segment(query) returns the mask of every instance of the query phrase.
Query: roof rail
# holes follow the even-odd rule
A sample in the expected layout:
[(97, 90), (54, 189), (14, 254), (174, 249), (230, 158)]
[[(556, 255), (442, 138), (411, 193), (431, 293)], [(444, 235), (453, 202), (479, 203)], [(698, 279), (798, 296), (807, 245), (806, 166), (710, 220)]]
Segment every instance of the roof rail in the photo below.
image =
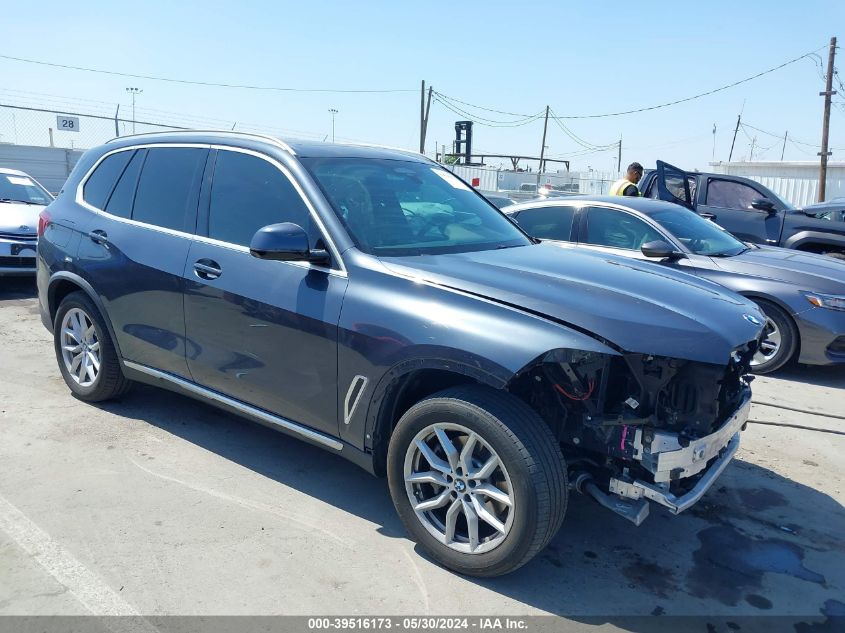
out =
[(341, 142), (335, 144), (349, 146), (371, 147), (373, 148), (390, 150), (425, 158), (433, 162), (437, 162), (422, 154), (413, 150), (380, 144), (360, 142)]
[(140, 137), (162, 135), (206, 134), (219, 134), (237, 136), (242, 136), (255, 138), (270, 142), (292, 155), (296, 155), (294, 151), (288, 144), (275, 137), (255, 133), (227, 130), (216, 130), (175, 130), (147, 132), (115, 137), (105, 142), (110, 143), (115, 141)]

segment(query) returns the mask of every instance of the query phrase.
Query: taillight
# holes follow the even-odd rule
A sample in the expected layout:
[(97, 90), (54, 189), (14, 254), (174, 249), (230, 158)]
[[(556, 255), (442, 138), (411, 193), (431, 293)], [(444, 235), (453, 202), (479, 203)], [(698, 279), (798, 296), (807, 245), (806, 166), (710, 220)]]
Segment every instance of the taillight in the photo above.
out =
[(37, 234), (39, 238), (43, 236), (45, 232), (47, 227), (51, 222), (51, 217), (46, 209), (39, 213), (39, 219), (38, 223)]

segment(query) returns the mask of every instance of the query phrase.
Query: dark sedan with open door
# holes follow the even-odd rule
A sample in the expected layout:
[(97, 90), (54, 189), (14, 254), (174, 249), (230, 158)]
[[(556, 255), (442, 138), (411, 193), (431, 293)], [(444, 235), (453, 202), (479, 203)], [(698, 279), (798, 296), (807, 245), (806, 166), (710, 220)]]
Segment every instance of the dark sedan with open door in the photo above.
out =
[(845, 262), (815, 254), (742, 242), (719, 226), (678, 205), (643, 198), (591, 197), (576, 196), (561, 200), (540, 200), (507, 207), (504, 211), (530, 234), (541, 239), (555, 241), (562, 246), (645, 259), (713, 281), (755, 301), (769, 318), (768, 334), (752, 364), (757, 374), (774, 371), (793, 359), (809, 364), (845, 363)]

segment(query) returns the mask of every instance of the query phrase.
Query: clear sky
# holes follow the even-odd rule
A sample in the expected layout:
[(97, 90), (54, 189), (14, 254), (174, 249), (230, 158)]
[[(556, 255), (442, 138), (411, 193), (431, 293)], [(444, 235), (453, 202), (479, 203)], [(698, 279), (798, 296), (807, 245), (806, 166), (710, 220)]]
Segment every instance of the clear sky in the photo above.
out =
[[(448, 96), (495, 110), (534, 115), (549, 105), (560, 116), (602, 113), (638, 108), (686, 97), (747, 77), (815, 49), (827, 61), (826, 43), (836, 34), (845, 43), (845, 4), (842, 0), (745, 2), (716, 0), (700, 3), (503, 1), (251, 2), (65, 2), (43, 1), (9, 3), (2, 12), (0, 54), (121, 72), (213, 82), (338, 89), (406, 89), (411, 92), (376, 94), (277, 92), (192, 86), (58, 69), (0, 59), (0, 101), (55, 106), (60, 97), (66, 109), (112, 112), (114, 103), (129, 104), (126, 86), (139, 86), (138, 118), (177, 120), (156, 110), (182, 114), (193, 125), (256, 124), (295, 136), (321, 139), (331, 134), (330, 108), (337, 108), (336, 138), (418, 148), (420, 79)], [(743, 120), (760, 129), (815, 144), (820, 144), (823, 84), (817, 64), (807, 58), (774, 73), (709, 97), (651, 112), (617, 117), (566, 121), (568, 127), (591, 146), (623, 141), (622, 163), (638, 160), (648, 167), (660, 158), (686, 168), (706, 169), (715, 144), (715, 159), (727, 160), (737, 115), (744, 106)], [(541, 119), (518, 127), (475, 126), (475, 149), (493, 153), (539, 154), (543, 123)], [(573, 168), (615, 169), (616, 149), (578, 156), (583, 148), (550, 123), (547, 155), (573, 158)], [(754, 159), (780, 159), (781, 140), (747, 128), (738, 135), (733, 159), (747, 159), (756, 134)], [(457, 115), (434, 102), (428, 130), (427, 150), (452, 141)], [(845, 105), (839, 105), (831, 114), (831, 146), (845, 148)], [(786, 160), (816, 160), (817, 148), (786, 143)], [(467, 108), (476, 116), (510, 122), (520, 117)], [(834, 153), (833, 160), (845, 159), (845, 149)], [(841, 52), (838, 67), (845, 70), (845, 52)]]

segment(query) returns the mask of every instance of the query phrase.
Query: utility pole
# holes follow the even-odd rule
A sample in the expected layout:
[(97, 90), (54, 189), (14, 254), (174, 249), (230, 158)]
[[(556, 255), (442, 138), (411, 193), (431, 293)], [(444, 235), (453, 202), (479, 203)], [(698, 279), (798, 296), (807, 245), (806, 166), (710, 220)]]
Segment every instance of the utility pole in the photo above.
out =
[(712, 149), (711, 156), (711, 162), (715, 162), (715, 150), (716, 138), (717, 126), (714, 122), (712, 131), (713, 137)]
[(622, 142), (622, 138), (621, 135), (618, 144), (617, 168), (617, 172), (621, 172), (621, 158)]
[[(427, 99), (424, 112), (421, 135), (421, 154), (424, 154), (426, 137), (427, 135), (427, 128), (429, 119), (431, 99), (432, 97), (433, 87), (429, 86)], [(435, 142), (435, 153), (437, 146)]]
[(735, 142), (738, 130), (741, 120), (741, 113), (738, 117), (734, 133), (728, 162), (731, 162), (733, 150), (734, 150)]
[(545, 112), (544, 128), (543, 132), (541, 148), (537, 183), (539, 189), (540, 174), (543, 170), (544, 157), (545, 153), (546, 143), (547, 130), (549, 114), (550, 107), (547, 104)]
[(749, 162), (753, 162), (753, 155), (754, 147), (756, 143), (756, 134), (752, 139), (750, 148), (749, 161)]
[(424, 139), (425, 135), (425, 80), (422, 80), (421, 84), (420, 103), (420, 153), (424, 155), (425, 147), (425, 143)]
[(331, 108), (328, 110), (332, 117), (332, 143), (336, 142), (335, 141), (335, 118), (336, 114), (340, 111), (334, 108)]
[(132, 118), (133, 126), (132, 130), (135, 135), (135, 126), (136, 122), (135, 109), (135, 103), (136, 95), (142, 93), (143, 91), (142, 89), (135, 87), (127, 87), (126, 91), (131, 94), (132, 98)]
[(783, 143), (782, 150), (781, 161), (783, 161), (785, 152), (785, 147), (787, 139), (788, 133), (788, 129), (785, 133)]
[(832, 88), (832, 83), (834, 68), (834, 62), (837, 38), (833, 36), (830, 41), (828, 62), (826, 78), (826, 90), (819, 95), (825, 97), (823, 122), (821, 151), (819, 154), (821, 158), (820, 165), (818, 202), (825, 201), (827, 168), (828, 156), (832, 153), (828, 151), (829, 133), (829, 125), (831, 101), (831, 96), (837, 94)]

